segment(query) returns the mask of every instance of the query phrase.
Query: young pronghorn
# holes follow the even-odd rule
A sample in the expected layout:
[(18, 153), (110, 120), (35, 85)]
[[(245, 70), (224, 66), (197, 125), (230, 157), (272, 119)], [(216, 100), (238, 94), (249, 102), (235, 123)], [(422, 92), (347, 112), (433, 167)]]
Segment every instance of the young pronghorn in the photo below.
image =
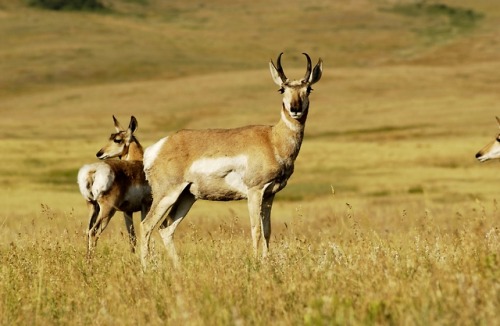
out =
[[(489, 143), (484, 147), (475, 155), (476, 159), (477, 159), (481, 162), (487, 161), (487, 160), (500, 158), (500, 132), (493, 141)], [(500, 118), (496, 117), (497, 122), (500, 129)]]
[(182, 130), (160, 140), (145, 151), (144, 164), (147, 179), (151, 185), (153, 196), (151, 210), (141, 224), (141, 261), (145, 268), (148, 259), (151, 234), (155, 227), (161, 224), (159, 232), (174, 264), (178, 266), (178, 260), (173, 241), (174, 231), (197, 199), (224, 201), (247, 199), (250, 218), (254, 253), (257, 255), (260, 238), (264, 236), (263, 258), (268, 252), (271, 230), (270, 216), (273, 200), (276, 193), (284, 188), (294, 169), (294, 162), (299, 152), (304, 134), (304, 129), (309, 107), (309, 96), (312, 85), (320, 80), (322, 73), (322, 59), (312, 69), (310, 57), (305, 53), (307, 61), (306, 75), (301, 80), (291, 80), (286, 77), (281, 65), (281, 53), (277, 59), (277, 66), (271, 60), (269, 64), (272, 77), (275, 83), (280, 86), (279, 92), (283, 94), (281, 118), (275, 126), (254, 125), (233, 129)]
[[(127, 130), (123, 129), (115, 117), (113, 116), (116, 133), (111, 134), (109, 141), (96, 155), (99, 159), (106, 161), (85, 165), (78, 172), (78, 182), (80, 191), (86, 200), (89, 211), (88, 238), (88, 254), (90, 255), (94, 249), (98, 238), (105, 228), (116, 211), (123, 211), (132, 251), (135, 251), (136, 239), (132, 216), (133, 212), (141, 211), (142, 220), (146, 215), (152, 202), (151, 189), (145, 178), (143, 167), (143, 149), (134, 134), (138, 126), (136, 118), (132, 116)], [(123, 160), (111, 160), (117, 157)]]

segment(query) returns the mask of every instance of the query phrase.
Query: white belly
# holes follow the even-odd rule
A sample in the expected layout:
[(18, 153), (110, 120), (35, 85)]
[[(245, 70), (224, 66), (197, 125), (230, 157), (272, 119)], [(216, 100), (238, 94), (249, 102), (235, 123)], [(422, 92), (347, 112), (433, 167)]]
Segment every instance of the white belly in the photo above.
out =
[(247, 198), (248, 188), (244, 181), (248, 163), (248, 157), (243, 155), (232, 157), (206, 158), (197, 160), (192, 164), (189, 170), (189, 180), (191, 184), (190, 192), (197, 198), (211, 200), (237, 200)]

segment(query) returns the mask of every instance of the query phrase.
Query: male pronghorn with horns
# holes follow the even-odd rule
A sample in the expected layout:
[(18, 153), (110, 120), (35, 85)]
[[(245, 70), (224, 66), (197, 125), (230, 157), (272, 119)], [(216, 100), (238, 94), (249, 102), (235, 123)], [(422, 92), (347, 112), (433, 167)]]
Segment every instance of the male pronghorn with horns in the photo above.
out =
[(224, 201), (247, 199), (250, 218), (254, 252), (257, 254), (260, 239), (264, 236), (263, 257), (268, 253), (271, 230), (271, 208), (275, 194), (286, 186), (287, 181), (293, 172), (295, 159), (298, 155), (304, 135), (304, 130), (309, 107), (309, 97), (312, 85), (319, 81), (322, 75), (322, 59), (312, 68), (310, 57), (304, 53), (307, 60), (307, 68), (305, 76), (299, 80), (291, 80), (286, 77), (281, 65), (281, 53), (277, 59), (277, 66), (271, 61), (269, 65), (273, 80), (280, 87), (279, 91), (283, 96), (280, 121), (274, 126), (254, 125), (231, 129), (182, 130), (160, 140), (145, 151), (144, 164), (146, 176), (152, 188), (153, 202), (150, 211), (141, 224), (141, 262), (146, 266), (150, 249), (150, 237), (155, 227), (160, 225), (159, 232), (175, 265), (178, 261), (173, 241), (173, 236), (176, 228), (186, 215), (197, 199)]

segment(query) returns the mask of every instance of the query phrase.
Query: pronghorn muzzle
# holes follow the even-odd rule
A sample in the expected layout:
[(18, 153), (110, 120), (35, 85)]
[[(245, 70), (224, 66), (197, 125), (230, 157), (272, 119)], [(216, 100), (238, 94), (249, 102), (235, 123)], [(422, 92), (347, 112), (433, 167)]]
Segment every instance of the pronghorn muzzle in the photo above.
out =
[[(500, 158), (500, 134), (498, 134), (495, 139), (480, 150), (475, 156), (480, 162), (483, 162), (488, 160)], [(500, 128), (500, 119), (497, 115), (496, 120), (498, 125)]]
[(500, 140), (496, 139), (494, 141), (487, 145), (478, 152), (477, 152), (475, 156), (477, 160), (481, 161), (479, 162), (484, 162), (488, 160), (500, 158)]
[(101, 158), (104, 154), (104, 150), (103, 149), (99, 150), (96, 154), (96, 157), (100, 159), (101, 159)]
[(302, 98), (301, 98), (300, 94), (293, 94), (292, 98), (290, 102), (290, 112), (292, 116), (296, 116), (302, 114), (304, 111), (303, 103), (304, 103)]

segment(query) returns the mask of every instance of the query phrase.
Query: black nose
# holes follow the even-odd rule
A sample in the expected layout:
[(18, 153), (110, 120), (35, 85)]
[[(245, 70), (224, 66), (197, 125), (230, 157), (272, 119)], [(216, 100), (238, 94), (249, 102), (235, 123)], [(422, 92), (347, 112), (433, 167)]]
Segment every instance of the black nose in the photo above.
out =
[(478, 158), (482, 156), (480, 152), (476, 153), (475, 157)]
[(98, 158), (103, 155), (103, 151), (101, 150), (96, 153), (96, 157)]

